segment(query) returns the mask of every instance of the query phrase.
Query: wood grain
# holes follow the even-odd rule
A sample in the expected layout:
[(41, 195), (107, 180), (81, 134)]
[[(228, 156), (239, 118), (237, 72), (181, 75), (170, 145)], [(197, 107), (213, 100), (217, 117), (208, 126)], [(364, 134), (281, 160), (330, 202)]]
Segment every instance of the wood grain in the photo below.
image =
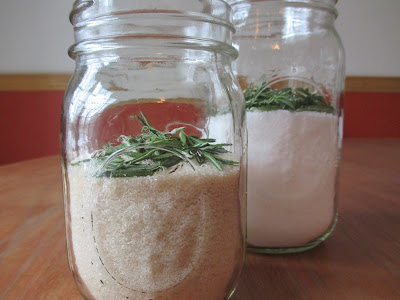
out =
[[(339, 206), (340, 215), (338, 225), (331, 237), (321, 245), (304, 253), (271, 256), (248, 254), (245, 266), (237, 290), (232, 299), (238, 300), (335, 299), (400, 299), (400, 139), (388, 140), (346, 139), (344, 145)], [(47, 157), (0, 167), (0, 299), (8, 300), (29, 299), (81, 299), (68, 268), (65, 241), (60, 166), (59, 157)]]
[(67, 87), (71, 74), (0, 74), (0, 91), (49, 91), (60, 90), (64, 91)]
[(371, 77), (355, 76), (346, 77), (346, 92), (356, 92), (377, 93), (400, 93), (400, 77)]
[[(71, 77), (71, 74), (33, 74), (0, 74), (0, 91), (24, 91), (65, 90)], [(365, 92), (388, 93), (400, 93), (400, 77), (354, 76), (348, 76), (346, 79), (346, 92)], [(238, 78), (243, 88), (244, 87), (244, 83), (242, 79)]]

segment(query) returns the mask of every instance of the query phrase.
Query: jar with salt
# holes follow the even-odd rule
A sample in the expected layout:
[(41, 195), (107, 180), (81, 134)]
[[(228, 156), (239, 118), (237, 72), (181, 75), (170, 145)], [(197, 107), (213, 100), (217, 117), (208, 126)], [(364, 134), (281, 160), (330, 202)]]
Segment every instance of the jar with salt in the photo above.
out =
[(234, 73), (238, 78), (245, 95), (249, 141), (248, 200), (248, 225), (247, 246), (250, 251), (265, 253), (283, 253), (303, 251), (312, 248), (327, 238), (333, 230), (337, 219), (337, 197), (338, 171), (342, 134), (342, 111), (341, 102), (344, 86), (344, 50), (334, 24), (337, 15), (336, 0), (230, 0), (234, 13), (234, 24), (237, 31), (232, 42), (239, 51), (239, 58), (233, 64)]
[(231, 63), (238, 55), (230, 42), (234, 28), (231, 22), (231, 9), (225, 1), (178, 0), (124, 1), (79, 0), (74, 3), (70, 18), (73, 25), (76, 43), (69, 49), (69, 54), (76, 62), (76, 68), (65, 94), (62, 117), (61, 139), (66, 229), (69, 263), (75, 280), (82, 295), (89, 299), (227, 299), (233, 293), (244, 261), (245, 247), (246, 146), (245, 113), (243, 94), (231, 70)]

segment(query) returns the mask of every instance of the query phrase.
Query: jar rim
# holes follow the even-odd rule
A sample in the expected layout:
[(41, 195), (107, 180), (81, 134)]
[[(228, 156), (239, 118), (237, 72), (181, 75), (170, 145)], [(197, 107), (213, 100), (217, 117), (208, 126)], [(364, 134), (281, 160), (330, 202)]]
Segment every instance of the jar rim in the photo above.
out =
[[(180, 1), (178, 6), (173, 5), (178, 3), (176, 0), (161, 0), (133, 1), (121, 0), (108, 1), (94, 0), (75, 0), (69, 18), (72, 25), (86, 21), (92, 20), (106, 16), (116, 16), (136, 13), (137, 14), (143, 13), (176, 14), (198, 14), (205, 15), (218, 20), (234, 30), (234, 26), (232, 24), (232, 8), (225, 0), (214, 0), (200, 1), (190, 0)], [(192, 5), (195, 3), (199, 5)]]
[(259, 4), (274, 5), (279, 5), (287, 7), (305, 7), (310, 8), (321, 9), (326, 11), (332, 14), (336, 17), (338, 16), (338, 12), (336, 8), (336, 3), (337, 5), (338, 0), (226, 0), (232, 8), (234, 15), (240, 10), (247, 7), (253, 4), (255, 5)]
[(333, 6), (337, 4), (338, 0), (226, 0), (227, 3), (232, 6), (238, 3), (245, 2), (277, 2), (298, 3), (317, 4), (322, 4), (333, 5)]
[[(235, 28), (232, 22), (233, 14), (231, 6), (223, 0), (149, 0), (143, 1), (121, 0), (106, 1), (98, 0), (76, 0), (71, 10), (70, 21), (74, 28), (75, 44), (70, 48), (76, 48), (79, 43), (104, 39), (115, 39), (121, 37), (140, 38), (142, 43), (143, 38), (153, 39), (162, 36), (172, 39), (178, 39), (180, 44), (186, 39), (192, 41), (197, 40), (224, 43), (231, 47), (231, 41)], [(200, 47), (205, 46), (202, 41)], [(193, 48), (193, 43), (188, 46)]]
[(248, 3), (258, 3), (262, 2), (267, 3), (276, 4), (299, 5), (299, 6), (304, 5), (319, 7), (324, 8), (331, 11), (336, 15), (337, 15), (336, 5), (338, 1), (339, 0), (226, 0), (229, 5), (231, 5), (233, 11), (234, 9), (235, 11), (235, 6), (238, 5)]

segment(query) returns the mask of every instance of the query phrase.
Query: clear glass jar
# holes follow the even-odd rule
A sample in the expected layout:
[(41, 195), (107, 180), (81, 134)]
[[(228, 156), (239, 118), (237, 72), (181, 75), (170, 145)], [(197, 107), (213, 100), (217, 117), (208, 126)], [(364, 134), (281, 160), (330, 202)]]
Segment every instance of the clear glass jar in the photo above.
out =
[(342, 111), (341, 102), (344, 86), (344, 50), (333, 23), (338, 14), (335, 8), (336, 0), (274, 0), (253, 0), (243, 1), (231, 0), (234, 16), (234, 24), (237, 31), (232, 43), (239, 49), (239, 58), (233, 64), (234, 73), (238, 78), (245, 95), (248, 133), (249, 138), (247, 247), (250, 251), (265, 253), (284, 253), (302, 251), (312, 248), (328, 237), (333, 230), (337, 219), (337, 189), (338, 171), (342, 134)]
[(89, 299), (227, 299), (232, 294), (244, 262), (245, 248), (246, 131), (244, 123), (245, 110), (242, 91), (231, 70), (231, 62), (238, 56), (231, 44), (231, 37), (234, 30), (231, 20), (231, 9), (223, 0), (179, 2), (175, 0), (133, 1), (124, 0), (104, 1), (78, 1), (74, 4), (71, 16), (76, 42), (69, 50), (70, 56), (76, 60), (76, 68), (65, 95), (63, 107), (61, 136), (66, 228), (69, 263), (80, 292)]

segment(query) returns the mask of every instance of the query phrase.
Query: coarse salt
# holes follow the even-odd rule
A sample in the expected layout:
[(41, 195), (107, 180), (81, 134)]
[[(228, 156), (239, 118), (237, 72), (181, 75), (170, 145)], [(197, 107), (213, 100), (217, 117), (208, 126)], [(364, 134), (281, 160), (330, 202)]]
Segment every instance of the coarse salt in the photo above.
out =
[(223, 173), (210, 164), (205, 164), (193, 171), (190, 167), (185, 166), (170, 174), (161, 172), (152, 176), (121, 178), (97, 178), (87, 175), (94, 173), (82, 166), (71, 166), (68, 170), (70, 202), (69, 203), (73, 269), (78, 282), (82, 282), (83, 290), (91, 297), (99, 299), (223, 299), (235, 287), (244, 258), (244, 236), (239, 195), (239, 167), (225, 166)]
[(248, 201), (247, 222), (248, 228), (247, 241), (251, 246), (266, 247), (291, 247), (302, 246), (313, 241), (328, 231), (335, 217), (335, 188), (338, 163), (339, 159), (338, 142), (338, 121), (337, 116), (331, 114), (315, 112), (291, 112), (283, 110), (271, 111), (256, 111), (247, 111), (247, 121), (249, 148), (248, 165)]

